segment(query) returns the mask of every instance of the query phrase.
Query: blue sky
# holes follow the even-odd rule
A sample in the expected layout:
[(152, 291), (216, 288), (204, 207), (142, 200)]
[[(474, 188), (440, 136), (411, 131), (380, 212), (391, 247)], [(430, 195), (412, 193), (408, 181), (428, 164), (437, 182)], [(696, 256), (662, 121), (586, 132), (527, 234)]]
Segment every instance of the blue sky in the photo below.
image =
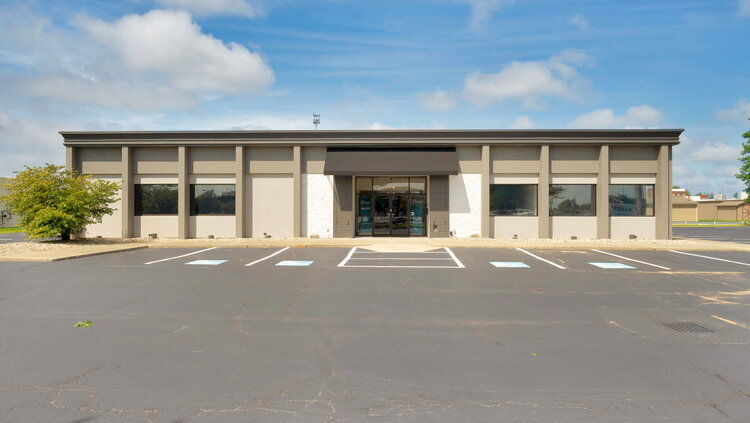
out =
[(31, 1), (0, 2), (0, 129), (0, 175), (8, 176), (25, 164), (62, 163), (64, 154), (58, 130), (312, 129), (311, 113), (322, 114), (322, 129), (441, 128), (686, 128), (682, 145), (675, 149), (674, 182), (691, 190), (732, 193), (742, 189), (735, 177), (743, 132), (750, 129), (750, 0), (655, 1), (651, 0), (381, 0), (374, 2), (347, 0), (147, 0)]

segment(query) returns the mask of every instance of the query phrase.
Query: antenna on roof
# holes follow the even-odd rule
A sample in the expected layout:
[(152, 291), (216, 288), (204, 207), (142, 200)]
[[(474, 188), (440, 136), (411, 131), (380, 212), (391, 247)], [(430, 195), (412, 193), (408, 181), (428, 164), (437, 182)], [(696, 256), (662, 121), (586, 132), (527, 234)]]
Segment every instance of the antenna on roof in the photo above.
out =
[(317, 130), (320, 123), (320, 114), (316, 113), (313, 113), (313, 124), (315, 125), (315, 129)]

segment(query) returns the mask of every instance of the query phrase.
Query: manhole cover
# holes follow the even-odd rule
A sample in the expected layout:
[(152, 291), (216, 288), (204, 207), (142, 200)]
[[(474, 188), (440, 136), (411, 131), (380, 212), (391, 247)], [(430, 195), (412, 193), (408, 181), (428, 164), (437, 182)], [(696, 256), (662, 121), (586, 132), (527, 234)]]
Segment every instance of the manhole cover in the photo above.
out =
[(710, 333), (715, 332), (710, 329), (693, 322), (662, 322), (662, 324), (676, 331), (681, 332), (705, 332)]

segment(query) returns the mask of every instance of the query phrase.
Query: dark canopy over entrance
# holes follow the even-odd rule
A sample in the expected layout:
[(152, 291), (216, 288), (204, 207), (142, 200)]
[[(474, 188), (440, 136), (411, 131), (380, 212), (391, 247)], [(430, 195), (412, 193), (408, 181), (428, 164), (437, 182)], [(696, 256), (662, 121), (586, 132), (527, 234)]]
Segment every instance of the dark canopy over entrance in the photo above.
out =
[(423, 148), (328, 148), (325, 161), (324, 174), (331, 175), (359, 175), (363, 176), (392, 175), (458, 175), (458, 161), (455, 147), (435, 148), (425, 147)]

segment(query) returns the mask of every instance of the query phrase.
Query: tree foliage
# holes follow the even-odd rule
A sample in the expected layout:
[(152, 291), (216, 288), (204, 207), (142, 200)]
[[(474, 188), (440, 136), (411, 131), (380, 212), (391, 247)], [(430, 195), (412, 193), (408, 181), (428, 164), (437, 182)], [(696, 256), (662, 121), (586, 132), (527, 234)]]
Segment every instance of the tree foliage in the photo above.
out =
[(104, 181), (66, 169), (62, 166), (48, 164), (41, 167), (27, 167), (14, 178), (4, 183), (9, 193), (1, 199), (8, 204), (13, 213), (19, 215), (19, 227), (31, 238), (48, 238), (59, 237), (64, 240), (69, 240), (71, 235), (82, 232), (87, 225), (101, 222), (103, 216), (112, 214), (114, 210), (110, 205), (117, 199), (113, 198), (119, 189), (118, 183)]
[(750, 131), (743, 133), (745, 140), (742, 145), (742, 152), (739, 161), (741, 162), (739, 172), (736, 177), (745, 184), (745, 192), (749, 195), (746, 201), (750, 202)]

